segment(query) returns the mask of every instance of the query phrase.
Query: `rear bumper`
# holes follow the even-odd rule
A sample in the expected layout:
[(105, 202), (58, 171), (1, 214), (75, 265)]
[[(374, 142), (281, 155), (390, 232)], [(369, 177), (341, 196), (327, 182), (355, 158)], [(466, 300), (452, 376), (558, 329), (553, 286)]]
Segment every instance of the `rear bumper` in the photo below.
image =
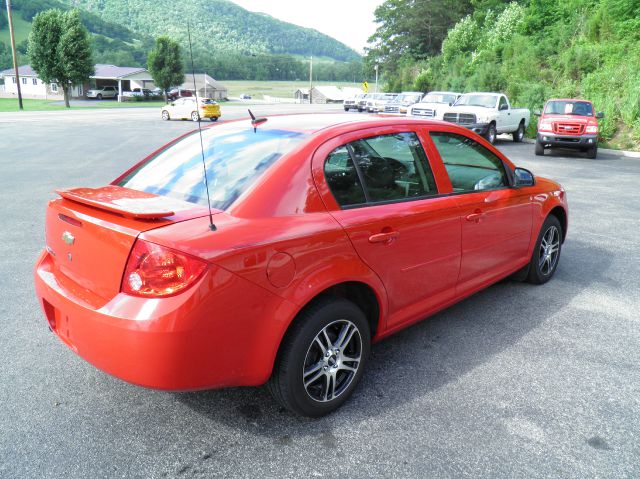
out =
[(96, 367), (127, 382), (150, 388), (166, 390), (192, 390), (263, 384), (269, 378), (279, 343), (291, 317), (295, 314), (295, 305), (221, 268), (212, 265), (197, 285), (179, 295), (161, 299), (146, 299), (119, 294), (97, 310), (82, 300), (82, 287), (72, 288), (57, 279), (53, 260), (45, 251), (36, 263), (35, 284), (37, 296), (53, 332), (74, 352)]
[(598, 141), (598, 134), (568, 135), (562, 135), (544, 132), (538, 132), (537, 136), (537, 140), (541, 143), (545, 145), (545, 147), (557, 147), (583, 149), (596, 146)]

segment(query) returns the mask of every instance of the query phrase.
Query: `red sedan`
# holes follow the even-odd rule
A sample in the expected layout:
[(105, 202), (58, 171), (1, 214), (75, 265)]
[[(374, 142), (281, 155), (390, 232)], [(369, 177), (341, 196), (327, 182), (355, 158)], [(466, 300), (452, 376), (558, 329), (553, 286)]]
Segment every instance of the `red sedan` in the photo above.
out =
[(318, 416), (338, 408), (351, 395), (365, 368), (371, 344), (512, 274), (539, 285), (554, 276), (567, 228), (567, 200), (562, 186), (515, 166), (493, 146), (471, 132), (451, 124), (406, 118), (360, 117), (345, 115), (274, 116), (258, 126), (246, 121), (229, 122), (203, 130), (201, 141), (196, 130), (158, 150), (105, 187), (63, 190), (47, 207), (46, 247), (35, 267), (36, 290), (51, 330), (78, 355), (108, 373), (141, 386), (169, 390), (191, 390), (267, 384), (278, 402), (301, 415)]

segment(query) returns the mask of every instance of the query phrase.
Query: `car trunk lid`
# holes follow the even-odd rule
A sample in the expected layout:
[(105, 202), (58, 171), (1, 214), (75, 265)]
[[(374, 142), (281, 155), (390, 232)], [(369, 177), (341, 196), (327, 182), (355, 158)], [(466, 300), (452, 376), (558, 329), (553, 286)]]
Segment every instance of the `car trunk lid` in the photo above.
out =
[(96, 307), (103, 305), (119, 292), (123, 273), (133, 244), (140, 233), (185, 220), (207, 215), (209, 211), (204, 207), (152, 194), (115, 186), (100, 188), (83, 188), (57, 191), (61, 198), (49, 202), (46, 218), (46, 245), (53, 262), (56, 279), (76, 295)]

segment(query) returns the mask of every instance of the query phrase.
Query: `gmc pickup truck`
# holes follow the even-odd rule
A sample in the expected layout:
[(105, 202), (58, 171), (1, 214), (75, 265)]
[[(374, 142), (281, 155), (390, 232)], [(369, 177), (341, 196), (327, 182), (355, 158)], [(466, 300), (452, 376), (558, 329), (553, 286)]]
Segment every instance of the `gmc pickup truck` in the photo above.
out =
[(553, 99), (547, 101), (542, 113), (536, 111), (535, 115), (540, 117), (535, 148), (535, 155), (544, 155), (545, 148), (557, 147), (578, 149), (587, 153), (588, 157), (594, 160), (597, 156), (599, 127), (598, 119), (604, 118), (604, 113), (595, 113), (591, 101), (576, 99)]
[(521, 142), (524, 137), (524, 133), (530, 122), (530, 110), (521, 108), (512, 108), (508, 99), (504, 94), (475, 92), (461, 95), (453, 106), (441, 109), (438, 113), (439, 119), (463, 126), (486, 138), (490, 143), (494, 143), (497, 135), (504, 133), (512, 133), (514, 142)]

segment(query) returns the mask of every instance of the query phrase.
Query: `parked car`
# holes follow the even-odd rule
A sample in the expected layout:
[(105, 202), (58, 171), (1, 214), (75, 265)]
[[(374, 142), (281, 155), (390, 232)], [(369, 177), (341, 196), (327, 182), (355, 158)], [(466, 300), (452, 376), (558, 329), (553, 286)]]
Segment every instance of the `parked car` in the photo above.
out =
[(452, 92), (439, 92), (435, 91), (429, 93), (423, 97), (421, 101), (409, 107), (406, 114), (413, 116), (427, 118), (437, 118), (437, 114), (439, 110), (453, 105), (461, 95), (460, 93)]
[(357, 111), (362, 112), (366, 110), (367, 101), (372, 98), (376, 94), (372, 93), (367, 93), (358, 98), (357, 105)]
[(346, 99), (343, 102), (344, 111), (349, 111), (352, 109), (358, 110), (358, 105), (360, 100), (364, 98), (366, 94), (365, 93), (361, 93)]
[(391, 93), (379, 93), (374, 95), (371, 99), (367, 100), (366, 108), (367, 112), (374, 113), (383, 112), (386, 105), (397, 97), (397, 94)]
[(240, 94), (239, 99), (242, 100), (248, 100), (252, 99), (252, 96), (248, 94)]
[(553, 99), (547, 101), (542, 113), (536, 111), (536, 115), (540, 117), (535, 148), (535, 155), (544, 155), (545, 148), (552, 148), (559, 147), (577, 149), (587, 153), (588, 158), (597, 158), (599, 128), (598, 119), (604, 118), (604, 113), (595, 113), (592, 102), (579, 99)]
[(563, 187), (512, 164), (504, 154), (464, 128), (440, 122), (383, 116), (278, 115), (261, 121), (239, 120), (186, 134), (138, 163), (105, 187), (61, 190), (46, 208), (45, 247), (34, 270), (36, 292), (49, 327), (72, 351), (107, 373), (145, 387), (180, 391), (267, 384), (274, 397), (285, 407), (301, 415), (319, 416), (333, 411), (349, 398), (364, 372), (372, 344), (514, 273), (534, 284), (546, 283), (556, 271), (567, 229), (567, 199)]
[(180, 88), (172, 88), (167, 94), (167, 98), (171, 101), (175, 100), (182, 97), (191, 97), (193, 96), (193, 92), (189, 90)]
[(394, 114), (406, 114), (410, 106), (420, 102), (423, 96), (423, 92), (402, 92), (393, 100), (385, 105), (384, 112)]
[(144, 88), (138, 88), (136, 87), (129, 91), (126, 91), (122, 93), (123, 98), (124, 97), (141, 97), (148, 98), (153, 95), (152, 94), (151, 90)]
[(88, 90), (86, 94), (87, 98), (94, 98), (100, 100), (104, 98), (117, 98), (118, 94), (118, 89), (114, 86), (106, 86), (102, 87), (98, 87)]
[(161, 107), (161, 118), (166, 121), (172, 119), (190, 119), (194, 122), (206, 117), (212, 121), (217, 121), (221, 115), (220, 107), (218, 103), (211, 99), (205, 98), (198, 98), (198, 106), (195, 97), (186, 97), (175, 100), (168, 104)]
[(524, 138), (524, 133), (530, 122), (530, 110), (523, 108), (512, 108), (506, 95), (498, 93), (475, 92), (461, 95), (454, 105), (443, 110), (442, 120), (463, 126), (486, 138), (490, 143), (494, 143), (498, 134), (511, 133), (514, 142), (521, 142)]

